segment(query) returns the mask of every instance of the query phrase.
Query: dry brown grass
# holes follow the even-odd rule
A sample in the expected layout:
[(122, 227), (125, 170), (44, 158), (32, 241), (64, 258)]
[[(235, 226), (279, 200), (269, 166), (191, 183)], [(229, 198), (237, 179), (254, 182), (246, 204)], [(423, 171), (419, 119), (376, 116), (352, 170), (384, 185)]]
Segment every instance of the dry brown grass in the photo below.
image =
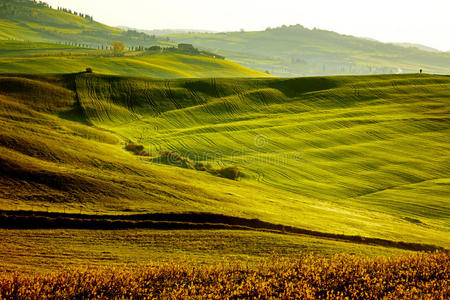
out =
[(143, 299), (152, 298), (177, 299), (196, 298), (207, 299), (270, 298), (293, 299), (413, 299), (417, 298), (434, 299), (448, 299), (450, 295), (448, 284), (450, 269), (450, 253), (442, 253), (417, 254), (408, 256), (391, 258), (364, 258), (355, 256), (341, 255), (329, 259), (310, 255), (295, 259), (274, 259), (265, 261), (256, 267), (250, 268), (239, 264), (229, 265), (191, 267), (186, 264), (168, 264), (160, 266), (150, 266), (95, 269), (81, 269), (63, 270), (59, 273), (31, 276), (19, 274), (5, 274), (0, 276), (0, 298), (15, 299), (76, 298), (81, 299), (134, 298)]

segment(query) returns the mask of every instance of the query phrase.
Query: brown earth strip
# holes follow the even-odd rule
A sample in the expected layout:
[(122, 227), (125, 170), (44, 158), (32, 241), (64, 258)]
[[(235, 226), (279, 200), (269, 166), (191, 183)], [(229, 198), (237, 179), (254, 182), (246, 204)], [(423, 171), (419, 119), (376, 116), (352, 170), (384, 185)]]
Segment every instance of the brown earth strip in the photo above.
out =
[(220, 229), (235, 230), (251, 230), (268, 231), (286, 234), (299, 234), (354, 243), (381, 246), (416, 251), (429, 251), (444, 250), (444, 248), (433, 245), (395, 241), (385, 239), (329, 233), (270, 223), (262, 221), (258, 219), (249, 219), (218, 214), (204, 213), (170, 213), (164, 214), (160, 213), (150, 214), (118, 215), (101, 215), (71, 214), (24, 211), (0, 211), (0, 228), (11, 229), (92, 229), (112, 230), (144, 228), (152, 229), (171, 230), (194, 230), (207, 229), (216, 230)]

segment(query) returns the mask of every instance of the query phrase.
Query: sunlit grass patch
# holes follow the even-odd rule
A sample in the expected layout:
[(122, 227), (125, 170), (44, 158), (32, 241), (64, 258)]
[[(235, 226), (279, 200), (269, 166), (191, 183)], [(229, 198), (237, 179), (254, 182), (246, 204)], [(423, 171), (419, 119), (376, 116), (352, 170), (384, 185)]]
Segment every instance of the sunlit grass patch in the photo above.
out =
[(121, 298), (289, 298), (315, 299), (346, 298), (376, 299), (417, 298), (426, 297), (439, 299), (448, 298), (448, 286), (450, 262), (448, 253), (430, 253), (391, 258), (365, 258), (354, 256), (343, 255), (326, 258), (309, 255), (294, 259), (273, 258), (253, 267), (246, 266), (238, 263), (212, 266), (194, 266), (184, 263), (179, 264), (173, 263), (159, 266), (113, 267), (94, 269), (71, 269), (56, 273), (29, 276), (18, 274), (8, 274), (0, 275), (0, 297), (13, 298)]

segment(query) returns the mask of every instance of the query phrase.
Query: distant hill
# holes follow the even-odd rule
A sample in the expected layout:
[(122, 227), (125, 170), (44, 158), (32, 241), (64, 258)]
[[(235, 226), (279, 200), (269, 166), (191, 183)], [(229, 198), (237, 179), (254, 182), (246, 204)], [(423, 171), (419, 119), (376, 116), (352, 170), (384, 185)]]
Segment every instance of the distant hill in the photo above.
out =
[(95, 21), (92, 16), (87, 16), (82, 13), (74, 12), (67, 9), (61, 10), (53, 9), (45, 3), (40, 3), (30, 0), (2, 0), (0, 3), (0, 40), (15, 40), (49, 42), (60, 42), (69, 44), (84, 45), (97, 48), (103, 45), (110, 45), (111, 41), (116, 40), (124, 42), (129, 46), (146, 46), (158, 44), (158, 40), (154, 37), (134, 31), (126, 31), (105, 25)]
[(431, 52), (442, 52), (437, 49), (420, 44), (412, 43), (394, 43), (394, 45), (396, 45), (407, 48), (416, 48), (420, 50)]
[(153, 30), (140, 29), (124, 26), (117, 26), (117, 28), (124, 30), (136, 30), (134, 31), (145, 33), (149, 35), (166, 35), (188, 33), (215, 33), (216, 31), (209, 30), (193, 29), (151, 29)]
[(299, 25), (274, 28), (269, 28), (264, 31), (215, 33), (197, 33), (169, 35), (170, 39), (180, 42), (192, 43), (199, 47), (214, 51), (248, 67), (263, 71), (268, 70), (272, 74), (282, 76), (293, 76), (331, 74), (365, 74), (418, 72), (422, 68), (425, 72), (450, 74), (450, 53), (424, 51), (420, 49), (390, 44), (383, 43), (367, 39), (344, 35), (329, 31), (316, 29), (309, 29)]

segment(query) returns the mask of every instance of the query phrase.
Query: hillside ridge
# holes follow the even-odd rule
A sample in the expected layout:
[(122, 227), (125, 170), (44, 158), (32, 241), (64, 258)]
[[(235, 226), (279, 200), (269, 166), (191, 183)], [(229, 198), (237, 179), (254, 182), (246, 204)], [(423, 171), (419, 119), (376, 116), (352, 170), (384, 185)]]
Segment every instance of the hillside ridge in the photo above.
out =
[(273, 75), (286, 77), (320, 75), (353, 75), (410, 73), (417, 72), (422, 69), (429, 73), (450, 74), (450, 54), (443, 52), (432, 52), (421, 49), (376, 41), (337, 33), (332, 31), (317, 29), (309, 29), (301, 25), (275, 27), (261, 31), (229, 32), (215, 33), (188, 33), (167, 35), (173, 41), (192, 43), (199, 47), (209, 49), (223, 55), (232, 60), (250, 68), (262, 71), (267, 70)]

